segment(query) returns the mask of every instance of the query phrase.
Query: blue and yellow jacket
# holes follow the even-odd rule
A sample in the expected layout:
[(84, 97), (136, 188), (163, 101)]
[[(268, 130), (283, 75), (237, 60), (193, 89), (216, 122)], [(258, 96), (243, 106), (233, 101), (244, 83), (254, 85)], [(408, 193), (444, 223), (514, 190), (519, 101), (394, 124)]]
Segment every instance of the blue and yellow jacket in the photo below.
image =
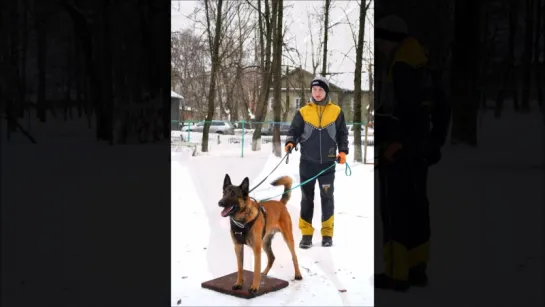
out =
[(301, 151), (301, 159), (319, 163), (326, 163), (336, 161), (337, 152), (343, 152), (347, 155), (349, 151), (348, 144), (348, 132), (343, 111), (339, 106), (330, 101), (323, 106), (318, 105), (313, 102), (309, 102), (298, 110), (293, 119), (288, 134), (286, 144), (292, 143), (294, 146), (299, 143)]
[(381, 92), (381, 98), (375, 119), (375, 124), (376, 138), (387, 142), (394, 141), (398, 141), (404, 143), (411, 143), (418, 142), (429, 133), (429, 115), (423, 106), (425, 98), (424, 91), (425, 79), (425, 73), (428, 60), (424, 47), (415, 39), (409, 37), (402, 42), (397, 50), (393, 52), (392, 59), (388, 70), (386, 83), (382, 84), (384, 88)]

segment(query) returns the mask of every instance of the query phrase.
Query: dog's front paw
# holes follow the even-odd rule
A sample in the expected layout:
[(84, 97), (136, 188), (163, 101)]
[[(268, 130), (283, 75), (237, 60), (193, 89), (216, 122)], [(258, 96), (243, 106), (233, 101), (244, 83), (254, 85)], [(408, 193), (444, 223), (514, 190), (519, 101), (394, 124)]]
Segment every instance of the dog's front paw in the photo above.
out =
[(303, 279), (301, 274), (296, 274), (295, 276), (295, 280), (302, 280)]
[(237, 283), (232, 286), (232, 290), (238, 290), (242, 288), (242, 283), (240, 284)]
[(259, 286), (254, 286), (252, 285), (248, 290), (249, 293), (254, 294), (258, 292), (259, 288)]

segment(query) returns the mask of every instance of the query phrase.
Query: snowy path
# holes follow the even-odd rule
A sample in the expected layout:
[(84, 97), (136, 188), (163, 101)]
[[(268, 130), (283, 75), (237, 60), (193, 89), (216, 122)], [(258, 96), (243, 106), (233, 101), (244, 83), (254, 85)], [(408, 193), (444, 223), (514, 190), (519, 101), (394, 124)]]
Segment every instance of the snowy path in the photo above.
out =
[[(542, 252), (543, 198), (543, 141), (545, 137), (540, 113), (518, 114), (506, 112), (499, 121), (487, 115), (479, 133), (480, 145), (477, 150), (459, 146), (445, 148), (443, 161), (429, 171), (429, 193), (432, 223), (431, 260), (429, 269), (430, 285), (429, 289), (414, 289), (403, 295), (382, 291), (377, 292), (377, 300), (388, 306), (412, 305), (420, 306), (519, 306), (522, 299), (525, 306), (543, 306), (542, 288), (543, 256)], [(466, 299), (471, 295), (475, 298), (470, 302)], [(530, 246), (522, 242), (536, 242)]]
[[(249, 177), (251, 186), (265, 177), (280, 160), (266, 153), (271, 151), (264, 147), (263, 152), (246, 158), (207, 156), (187, 159), (183, 161), (173, 159), (172, 183), (173, 203), (173, 250), (172, 302), (175, 306), (181, 299), (181, 305), (194, 305), (313, 306), (323, 305), (332, 306), (367, 306), (373, 304), (373, 291), (371, 284), (373, 265), (373, 208), (373, 167), (361, 165), (352, 166), (353, 177), (344, 177), (344, 167), (337, 167), (336, 192), (336, 223), (334, 247), (326, 249), (320, 246), (319, 219), (321, 211), (318, 205), (315, 210), (314, 226), (317, 230), (314, 242), (316, 246), (307, 251), (296, 248), (304, 280), (293, 282), (293, 268), (288, 250), (283, 240), (275, 237), (273, 248), (277, 257), (270, 275), (290, 281), (288, 288), (249, 301), (220, 294), (199, 287), (201, 282), (231, 273), (236, 270), (236, 261), (230, 237), (228, 220), (221, 217), (216, 203), (221, 196), (221, 187), (225, 173), (229, 173), (234, 183), (240, 182), (245, 176)], [(298, 184), (298, 152), (291, 156), (289, 165), (282, 164), (252, 196), (259, 199), (280, 194), (283, 188), (272, 188), (267, 184), (280, 175), (290, 175)], [(301, 237), (297, 226), (299, 213), (300, 191), (295, 189), (288, 205), (294, 227), (294, 236), (297, 243)], [(246, 247), (244, 268), (253, 271), (253, 255)], [(192, 224), (182, 227), (182, 221), (188, 217)], [(192, 229), (191, 235), (184, 233), (186, 227)], [(355, 236), (360, 244), (352, 244)]]

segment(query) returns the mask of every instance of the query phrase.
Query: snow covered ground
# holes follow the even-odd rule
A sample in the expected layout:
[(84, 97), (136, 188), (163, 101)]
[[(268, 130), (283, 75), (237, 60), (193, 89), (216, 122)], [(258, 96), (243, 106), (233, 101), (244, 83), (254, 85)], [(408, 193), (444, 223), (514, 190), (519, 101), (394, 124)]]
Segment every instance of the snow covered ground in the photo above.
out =
[[(172, 153), (172, 306), (181, 300), (181, 305), (349, 305), (370, 306), (376, 300), (391, 306), (518, 306), (522, 297), (527, 306), (542, 306), (542, 272), (543, 178), (543, 143), (544, 137), (543, 113), (514, 114), (507, 111), (499, 121), (486, 114), (479, 134), (481, 146), (476, 150), (461, 146), (445, 148), (443, 162), (431, 169), (429, 179), (432, 222), (432, 258), (429, 270), (431, 284), (428, 289), (413, 289), (404, 295), (381, 291), (373, 298), (371, 283), (373, 254), (373, 185), (371, 168), (366, 165), (352, 165), (353, 177), (345, 177), (339, 167), (336, 188), (337, 206), (335, 246), (327, 251), (319, 246), (307, 251), (297, 250), (304, 276), (302, 281), (292, 282), (293, 274), (287, 248), (281, 239), (276, 238), (273, 244), (278, 258), (270, 275), (291, 281), (289, 288), (248, 301), (222, 295), (200, 288), (200, 282), (236, 271), (236, 262), (228, 234), (228, 222), (221, 218), (216, 205), (224, 174), (229, 173), (234, 181), (241, 181), (245, 175), (257, 183), (276, 164), (266, 144), (261, 152), (245, 151), (245, 158), (240, 158), (240, 149), (218, 151), (214, 154), (192, 157), (184, 152)], [(105, 281), (100, 285), (89, 283), (106, 273), (98, 266), (81, 273), (80, 258), (103, 256), (89, 246), (100, 246), (102, 237), (112, 237), (111, 233), (86, 233), (86, 224), (107, 223), (106, 230), (121, 219), (136, 225), (117, 235), (120, 243), (136, 240), (146, 232), (137, 221), (126, 220), (126, 216), (116, 216), (106, 219), (102, 213), (111, 210), (101, 203), (105, 194), (126, 195), (117, 203), (129, 212), (136, 210), (130, 203), (148, 194), (135, 192), (126, 174), (121, 178), (113, 178), (96, 166), (111, 161), (118, 167), (124, 167), (137, 186), (150, 178), (142, 178), (134, 167), (142, 159), (162, 159), (156, 149), (135, 151), (132, 145), (111, 147), (94, 143), (94, 134), (85, 121), (74, 120), (58, 124), (52, 121), (42, 125), (25, 119), (21, 123), (38, 139), (39, 145), (32, 145), (18, 133), (8, 145), (5, 139), (5, 122), (1, 121), (2, 127), (1, 166), (4, 186), (2, 199), (19, 205), (1, 211), (6, 229), (16, 229), (18, 242), (13, 242), (11, 234), (4, 234), (3, 248), (15, 250), (17, 266), (4, 268), (6, 296), (14, 297), (23, 305), (36, 304), (35, 297), (71, 305), (99, 306), (92, 291), (119, 291), (115, 282), (129, 283), (134, 286), (126, 298), (146, 289), (137, 280)], [(63, 188), (63, 197), (54, 207), (43, 207), (39, 195), (52, 199), (56, 190), (48, 190), (43, 182), (52, 178), (37, 176), (51, 170), (59, 174), (57, 185)], [(297, 151), (288, 165), (282, 165), (273, 175), (291, 174), (297, 180)], [(288, 207), (292, 216), (297, 218), (300, 195), (296, 190)], [(185, 236), (182, 221), (188, 220), (204, 226)], [(280, 193), (264, 184), (254, 196), (259, 198)], [(43, 246), (51, 236), (64, 238), (66, 246)], [(48, 221), (63, 215), (70, 216), (61, 224), (51, 225)], [(28, 224), (45, 226), (37, 233), (28, 230)], [(97, 276), (87, 281), (80, 277), (90, 271)], [(247, 252), (245, 269), (251, 269), (251, 254)], [(347, 241), (355, 237), (359, 244), (347, 246)], [(140, 270), (154, 270), (153, 266), (140, 266)], [(63, 273), (62, 280), (48, 278)], [(89, 190), (89, 183), (103, 193)], [(475, 300), (468, 301), (468, 294), (475, 294)], [(124, 305), (124, 301), (112, 302), (111, 305)], [(131, 261), (108, 255), (121, 262)], [(296, 241), (301, 237), (295, 226)], [(481, 225), (490, 225), (490, 229), (481, 229)], [(359, 266), (355, 266), (356, 257), (360, 257)], [(317, 205), (315, 216), (321, 215)], [(146, 170), (153, 177), (154, 169)], [(536, 243), (532, 245), (524, 244), (529, 240)]]
[[(543, 221), (544, 153), (543, 148), (545, 137), (542, 115), (537, 112), (526, 114), (518, 114), (506, 110), (501, 119), (495, 120), (490, 112), (484, 116), (484, 121), (479, 133), (480, 148), (474, 149), (463, 146), (448, 146), (444, 149), (442, 162), (431, 168), (428, 181), (432, 228), (431, 255), (429, 270), (430, 286), (425, 289), (411, 289), (409, 293), (399, 294), (388, 291), (377, 291), (375, 299), (385, 306), (520, 306), (543, 306), (543, 253), (542, 249), (543, 235), (542, 229)], [(377, 232), (377, 238), (383, 234)]]
[[(192, 306), (370, 306), (374, 304), (372, 283), (374, 226), (373, 222), (373, 167), (369, 165), (355, 164), (349, 159), (353, 176), (344, 176), (344, 166), (337, 166), (335, 189), (335, 228), (334, 245), (331, 249), (321, 247), (319, 234), (321, 210), (319, 204), (319, 192), (316, 188), (314, 225), (318, 230), (314, 239), (315, 246), (308, 250), (296, 249), (303, 276), (303, 281), (295, 281), (289, 250), (281, 238), (277, 238), (272, 242), (277, 261), (268, 275), (290, 281), (290, 285), (285, 289), (249, 300), (232, 297), (201, 288), (201, 283), (236, 271), (236, 260), (229, 232), (229, 220), (221, 216), (217, 202), (221, 197), (221, 189), (225, 172), (230, 175), (234, 183), (240, 182), (248, 175), (251, 187), (260, 181), (273, 169), (280, 159), (271, 155), (271, 144), (265, 144), (260, 152), (250, 152), (243, 158), (227, 151), (215, 151), (210, 155), (192, 157), (186, 152), (172, 152), (172, 305)], [(294, 185), (299, 183), (298, 171), (299, 153), (295, 152), (290, 157), (289, 165), (284, 163), (251, 195), (259, 200), (282, 193), (282, 187), (271, 187), (268, 183), (279, 176), (288, 175), (294, 179)], [(296, 188), (287, 207), (292, 217), (296, 243), (302, 238), (297, 225), (299, 216), (300, 190)], [(253, 272), (253, 254), (246, 247), (244, 268)], [(266, 256), (263, 252), (262, 259), (266, 262)]]
[[(544, 242), (539, 227), (543, 222), (543, 148), (544, 132), (542, 115), (538, 113), (518, 114), (507, 110), (499, 121), (490, 114), (483, 115), (483, 124), (479, 128), (479, 149), (447, 145), (444, 149), (442, 162), (430, 169), (429, 185), (432, 225), (432, 258), (429, 269), (431, 284), (427, 289), (412, 289), (406, 294), (378, 291), (375, 299), (388, 306), (416, 305), (421, 306), (482, 306), (486, 305), (505, 306), (517, 305), (523, 296), (528, 305), (540, 306), (543, 302), (541, 294), (543, 256), (540, 243), (533, 246), (523, 244), (530, 235), (533, 242)], [(236, 182), (249, 175), (251, 182), (258, 182), (275, 164), (276, 159), (265, 154), (268, 150), (264, 148), (264, 153), (241, 159), (238, 153), (232, 153), (229, 158), (220, 158), (220, 153), (198, 158), (173, 157), (173, 182), (190, 182), (199, 189), (210, 186), (218, 186), (216, 193), (208, 190), (184, 196), (189, 199), (199, 196), (199, 200), (191, 203), (210, 209), (194, 209), (195, 214), (209, 210), (205, 218), (211, 227), (207, 233), (212, 244), (208, 246), (199, 239), (192, 237), (199, 247), (183, 246), (188, 241), (173, 242), (173, 265), (172, 298), (174, 304), (189, 305), (357, 305), (373, 306), (373, 289), (361, 289), (372, 282), (372, 271), (358, 264), (355, 254), (371, 261), (373, 248), (363, 242), (371, 242), (373, 233), (371, 215), (379, 212), (370, 208), (373, 195), (371, 179), (374, 171), (367, 165), (356, 165), (353, 177), (338, 176), (336, 195), (337, 201), (336, 246), (324, 255), (321, 247), (298, 252), (302, 266), (310, 269), (306, 273), (302, 282), (291, 282), (289, 288), (248, 301), (230, 297), (199, 288), (201, 281), (221, 276), (236, 271), (235, 259), (229, 239), (227, 221), (221, 218), (215, 204), (220, 194), (221, 179), (227, 171)], [(283, 254), (272, 272), (273, 276), (289, 280), (293, 279), (287, 248), (277, 239), (275, 248)], [(290, 164), (277, 171), (278, 175), (287, 174), (297, 178), (296, 156)], [(340, 266), (349, 268), (355, 278), (353, 284), (339, 273), (330, 273)], [(300, 194), (295, 192), (289, 206), (292, 216), (296, 216)], [(346, 196), (353, 197), (351, 202), (340, 201), (346, 195), (338, 190), (354, 185), (359, 186)], [(259, 198), (277, 194), (280, 188), (276, 191), (265, 186), (255, 196)], [(184, 192), (173, 190), (173, 216)], [(222, 170), (217, 177), (199, 175), (201, 170), (212, 173), (209, 169)], [(345, 242), (355, 238), (362, 244), (347, 247)], [(224, 251), (221, 261), (213, 262), (213, 255)], [(247, 260), (245, 268), (252, 270), (251, 262)], [(338, 293), (340, 287), (346, 288), (346, 293)], [(357, 289), (362, 293), (354, 295), (352, 287)], [(361, 222), (349, 223), (344, 221), (356, 221), (362, 216)], [(173, 221), (173, 239), (177, 230)], [(301, 237), (294, 226), (297, 240)], [(322, 257), (330, 257), (329, 265)], [(183, 261), (179, 260), (181, 253), (185, 253)], [(475, 298), (468, 303), (469, 295)], [(382, 246), (374, 246), (380, 252)]]
[[(139, 145), (113, 146), (96, 142), (94, 130), (88, 129), (86, 120), (56, 121), (49, 116), (47, 123), (38, 123), (34, 114), (31, 121), (21, 120), (22, 125), (30, 131), (39, 144), (33, 145), (19, 133), (13, 135), (13, 140), (7, 144), (5, 120), (1, 120), (0, 169), (2, 173), (2, 249), (10, 251), (2, 262), (2, 295), (6, 300), (17, 302), (18, 306), (48, 305), (54, 301), (56, 306), (126, 306), (137, 293), (149, 293), (146, 283), (130, 277), (136, 274), (159, 274), (156, 266), (139, 263), (115, 253), (104, 251), (124, 248), (131, 251), (136, 246), (158, 251), (161, 246), (141, 246), (142, 238), (149, 235), (149, 229), (142, 227), (142, 221), (133, 217), (149, 216), (150, 222), (156, 224), (165, 222), (152, 219), (159, 217), (148, 214), (150, 209), (132, 205), (136, 202), (156, 203), (158, 198), (168, 199), (170, 195), (153, 195), (145, 190), (135, 190), (135, 186), (143, 187), (153, 178), (165, 175), (164, 169), (153, 168), (145, 169), (144, 159), (167, 162), (168, 152), (158, 150), (156, 145)], [(124, 275), (123, 281), (104, 277), (113, 275), (101, 264), (105, 262), (119, 263), (117, 275)], [(144, 295), (137, 298), (143, 305), (156, 306)], [(108, 171), (109, 165), (119, 171), (115, 173)], [(107, 302), (100, 299), (106, 296), (114, 297)], [(116, 245), (112, 248), (106, 243), (114, 241)], [(111, 203), (116, 203), (116, 209), (112, 210)], [(120, 229), (120, 220), (126, 226)]]

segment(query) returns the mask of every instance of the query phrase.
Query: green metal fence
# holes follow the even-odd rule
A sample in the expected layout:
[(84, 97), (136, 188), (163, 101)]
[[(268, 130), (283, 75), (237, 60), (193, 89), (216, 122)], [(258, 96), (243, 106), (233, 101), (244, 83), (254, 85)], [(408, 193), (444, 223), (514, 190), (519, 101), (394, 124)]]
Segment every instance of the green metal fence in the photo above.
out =
[[(222, 120), (213, 120), (212, 123), (222, 123), (218, 126), (210, 125), (209, 140), (213, 142), (213, 136), (217, 134), (218, 143), (220, 139), (220, 135), (226, 142), (232, 144), (234, 143), (241, 144), (241, 157), (244, 157), (244, 153), (245, 145), (251, 142), (254, 129), (260, 124), (262, 125), (261, 132), (261, 143), (272, 143), (273, 129), (275, 124), (280, 124), (280, 136), (281, 142), (284, 142), (287, 135), (287, 130), (291, 122), (280, 122), (268, 121), (264, 122), (248, 121), (235, 121), (231, 122)], [(182, 121), (172, 120), (172, 127), (179, 127), (180, 135), (180, 141), (187, 144), (192, 144), (196, 145), (200, 143), (202, 135), (200, 135), (203, 131), (205, 121)], [(367, 140), (366, 122), (356, 123), (358, 122), (346, 122), (350, 129), (354, 129), (355, 125), (359, 124), (362, 130), (362, 136)], [(230, 127), (224, 126), (227, 122), (231, 124)], [(369, 146), (373, 143), (368, 141)]]

